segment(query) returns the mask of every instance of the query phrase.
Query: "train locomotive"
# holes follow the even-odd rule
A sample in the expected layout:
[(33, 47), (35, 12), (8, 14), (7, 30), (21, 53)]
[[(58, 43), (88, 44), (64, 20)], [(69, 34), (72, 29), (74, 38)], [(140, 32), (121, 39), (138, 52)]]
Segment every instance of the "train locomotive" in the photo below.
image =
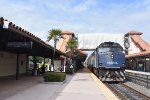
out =
[(125, 80), (125, 76), (124, 72), (125, 68), (125, 54), (123, 49), (119, 43), (111, 42), (104, 42), (100, 44), (93, 53), (88, 59), (87, 62), (89, 69), (91, 69), (94, 74), (102, 81), (107, 82), (112, 81), (110, 82), (114, 81), (123, 82)]

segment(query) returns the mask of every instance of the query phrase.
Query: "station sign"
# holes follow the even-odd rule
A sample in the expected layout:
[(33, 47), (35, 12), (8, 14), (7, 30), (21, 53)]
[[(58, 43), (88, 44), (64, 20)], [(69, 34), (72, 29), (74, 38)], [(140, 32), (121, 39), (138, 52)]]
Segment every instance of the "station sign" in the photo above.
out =
[(6, 46), (12, 48), (32, 48), (32, 46), (33, 42), (7, 42)]

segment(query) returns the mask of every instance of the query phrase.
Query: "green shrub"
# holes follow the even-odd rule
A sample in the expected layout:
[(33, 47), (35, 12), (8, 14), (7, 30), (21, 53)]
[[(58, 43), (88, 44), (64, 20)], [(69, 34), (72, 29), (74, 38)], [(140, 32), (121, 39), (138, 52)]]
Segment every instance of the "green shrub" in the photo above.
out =
[(47, 72), (45, 73), (44, 73), (43, 77), (45, 82), (60, 82), (64, 81), (66, 77), (66, 73), (62, 72)]

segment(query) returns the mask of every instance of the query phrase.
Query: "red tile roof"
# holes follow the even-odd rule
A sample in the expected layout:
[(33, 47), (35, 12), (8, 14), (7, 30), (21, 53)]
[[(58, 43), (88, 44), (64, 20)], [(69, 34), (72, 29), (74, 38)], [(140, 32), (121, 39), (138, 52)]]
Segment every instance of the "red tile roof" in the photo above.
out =
[(130, 31), (131, 32), (126, 33), (130, 35), (133, 42), (134, 42), (136, 46), (140, 48), (141, 52), (132, 54), (126, 55), (126, 58), (134, 57), (141, 56), (150, 55), (150, 44), (142, 39), (140, 36), (140, 35), (144, 34), (142, 32)]
[(134, 31), (130, 31), (126, 34), (131, 35), (142, 35), (143, 33), (142, 32)]
[(150, 51), (148, 51), (144, 52), (137, 53), (126, 55), (126, 58), (130, 58), (134, 57), (143, 56), (150, 55)]
[(139, 46), (142, 51), (146, 51), (150, 50), (150, 45), (146, 42), (139, 36), (137, 35), (132, 36), (131, 38), (135, 44)]
[(68, 31), (64, 31), (63, 30), (62, 35), (71, 35), (75, 33)]
[(71, 55), (71, 58), (75, 58), (79, 59), (83, 61), (85, 61), (86, 57), (87, 57), (87, 53), (85, 53), (85, 52), (78, 49), (76, 49), (72, 52), (68, 51), (67, 50), (66, 55), (68, 55), (69, 58)]
[(87, 55), (87, 53), (78, 49), (79, 52), (84, 55)]

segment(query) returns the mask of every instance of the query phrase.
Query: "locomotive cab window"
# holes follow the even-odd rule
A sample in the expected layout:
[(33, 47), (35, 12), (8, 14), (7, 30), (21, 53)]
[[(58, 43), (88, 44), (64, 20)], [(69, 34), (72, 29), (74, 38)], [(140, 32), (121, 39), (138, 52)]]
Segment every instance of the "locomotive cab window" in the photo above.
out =
[(100, 53), (105, 53), (110, 51), (110, 48), (99, 48), (98, 51)]
[(98, 48), (98, 53), (113, 52), (117, 52), (115, 51), (119, 52), (123, 52), (123, 48), (115, 47), (117, 48), (111, 47), (106, 47), (108, 48), (104, 47), (106, 48)]
[(117, 52), (115, 51), (119, 52), (123, 52), (123, 48), (117, 43), (103, 43), (97, 48), (97, 52), (100, 53), (113, 52)]

